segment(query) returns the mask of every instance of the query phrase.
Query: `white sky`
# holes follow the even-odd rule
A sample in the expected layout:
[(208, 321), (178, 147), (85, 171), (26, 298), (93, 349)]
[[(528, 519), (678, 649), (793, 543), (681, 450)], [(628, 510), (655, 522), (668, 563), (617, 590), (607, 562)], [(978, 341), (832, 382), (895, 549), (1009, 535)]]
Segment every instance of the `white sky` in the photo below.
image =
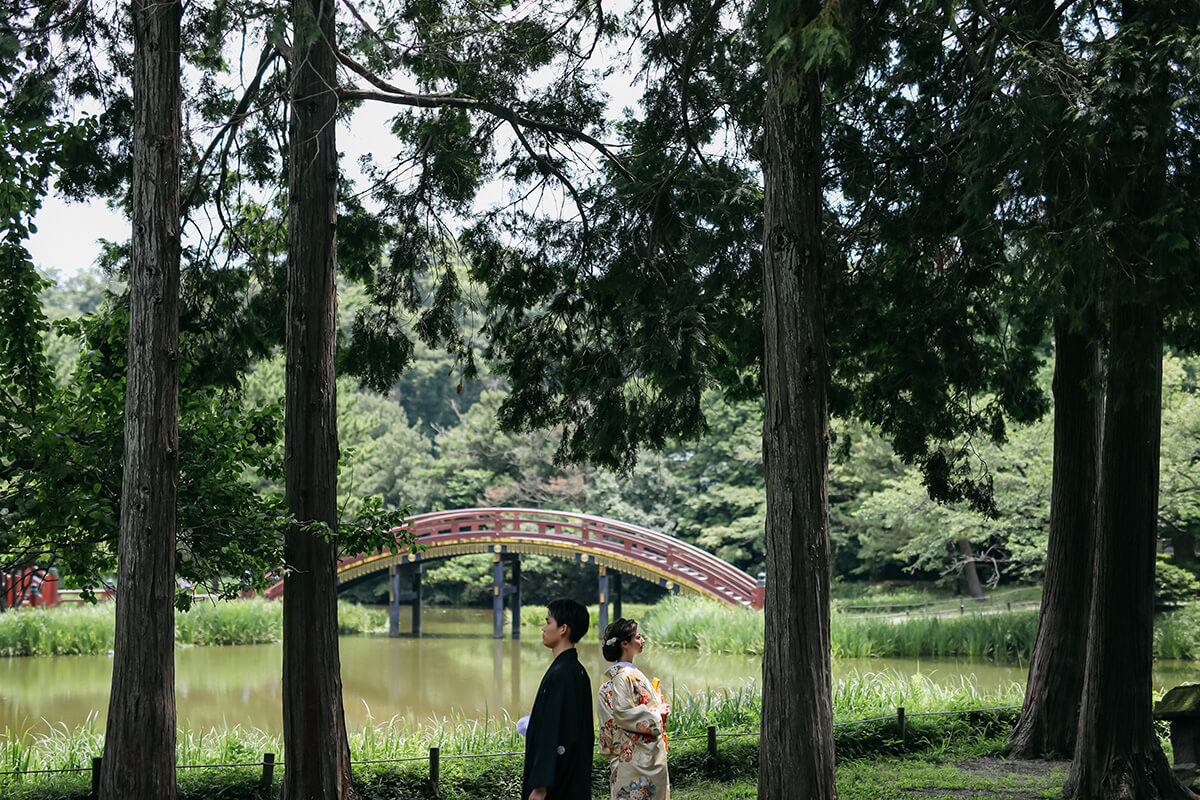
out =
[[(69, 203), (53, 191), (43, 200), (43, 204), (34, 221), (39, 230), (28, 239), (27, 247), (36, 266), (43, 268), (52, 268), (66, 275), (94, 266), (101, 251), (100, 238), (118, 242), (128, 240), (130, 223), (120, 213), (110, 210), (102, 200), (85, 203)], [(358, 179), (358, 159), (366, 152), (373, 153), (377, 164), (387, 164), (398, 149), (390, 132), (390, 118), (403, 109), (386, 103), (367, 102), (356, 111), (348, 127), (341, 127), (338, 132), (338, 145), (341, 152), (341, 168), (355, 178), (360, 190), (367, 185)], [(630, 87), (628, 74), (618, 70), (601, 84), (611, 98), (610, 117), (618, 118), (623, 108), (636, 108), (640, 92)], [(477, 207), (485, 208), (507, 199), (509, 187), (499, 181), (482, 187), (476, 202)], [(621, 58), (617, 53), (607, 54), (602, 47), (593, 65), (600, 68), (606, 60)], [(561, 193), (555, 186), (548, 202), (563, 204)], [(628, 11), (628, 0), (618, 0), (616, 12), (621, 13)], [(510, 144), (502, 137), (496, 146), (502, 151)], [(563, 211), (569, 216), (575, 211), (568, 204)]]

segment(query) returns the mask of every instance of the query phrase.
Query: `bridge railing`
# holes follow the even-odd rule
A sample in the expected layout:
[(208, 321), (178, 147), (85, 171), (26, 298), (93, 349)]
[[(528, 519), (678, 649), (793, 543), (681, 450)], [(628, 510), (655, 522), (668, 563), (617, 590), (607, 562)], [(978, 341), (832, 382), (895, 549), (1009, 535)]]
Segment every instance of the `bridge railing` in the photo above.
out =
[(411, 537), (430, 546), (449, 540), (479, 539), (502, 535), (520, 537), (526, 533), (533, 540), (574, 545), (654, 567), (663, 572), (677, 576), (681, 582), (697, 585), (733, 604), (759, 604), (757, 582), (749, 575), (707, 552), (685, 542), (643, 527), (587, 514), (524, 508), (479, 508), (422, 514), (410, 518), (408, 526)]

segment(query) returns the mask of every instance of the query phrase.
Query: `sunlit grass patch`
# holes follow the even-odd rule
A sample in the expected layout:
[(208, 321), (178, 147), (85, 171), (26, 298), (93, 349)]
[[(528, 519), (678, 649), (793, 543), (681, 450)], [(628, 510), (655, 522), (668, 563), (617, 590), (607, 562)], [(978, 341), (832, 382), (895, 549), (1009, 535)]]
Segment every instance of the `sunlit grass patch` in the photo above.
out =
[[(0, 656), (100, 655), (114, 648), (115, 606), (114, 602), (102, 602), (95, 605), (66, 605), (48, 608), (29, 608), (0, 614)], [(227, 601), (198, 600), (188, 612), (175, 612), (175, 641), (181, 645), (234, 645), (272, 643), (282, 641), (282, 603), (260, 599)], [(387, 628), (387, 609), (365, 607), (345, 601), (338, 601), (339, 632), (345, 634), (364, 633)]]
[(735, 608), (714, 600), (694, 597), (675, 596), (664, 599), (649, 609), (641, 620), (641, 627), (648, 638), (656, 644), (698, 649), (702, 652), (717, 652), (761, 654), (763, 650), (763, 633), (764, 617), (761, 611), (749, 608)]

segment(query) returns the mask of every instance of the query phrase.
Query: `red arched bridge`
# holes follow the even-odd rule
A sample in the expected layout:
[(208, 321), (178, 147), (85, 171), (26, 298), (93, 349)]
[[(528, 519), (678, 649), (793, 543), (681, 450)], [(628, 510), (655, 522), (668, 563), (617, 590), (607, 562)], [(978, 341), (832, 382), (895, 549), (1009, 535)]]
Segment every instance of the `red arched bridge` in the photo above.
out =
[[(735, 606), (763, 607), (763, 588), (755, 578), (710, 553), (675, 538), (643, 527), (602, 517), (568, 512), (521, 508), (475, 508), (419, 514), (408, 519), (408, 528), (418, 548), (343, 557), (336, 568), (339, 585), (386, 570), (391, 575), (392, 629), (396, 633), (399, 601), (413, 601), (414, 635), (419, 635), (421, 563), (465, 554), (492, 553), (494, 565), (494, 605), (498, 636), (505, 594), (511, 596), (514, 636), (520, 627), (520, 554), (540, 554), (594, 564), (598, 567), (601, 624), (607, 624), (608, 572), (613, 571), (618, 582), (622, 572), (647, 580), (673, 592), (707, 596)], [(397, 568), (403, 565), (415, 565), (412, 592), (400, 595)], [(266, 591), (268, 598), (283, 596), (282, 580)], [(512, 586), (504, 585), (504, 562), (512, 563)]]

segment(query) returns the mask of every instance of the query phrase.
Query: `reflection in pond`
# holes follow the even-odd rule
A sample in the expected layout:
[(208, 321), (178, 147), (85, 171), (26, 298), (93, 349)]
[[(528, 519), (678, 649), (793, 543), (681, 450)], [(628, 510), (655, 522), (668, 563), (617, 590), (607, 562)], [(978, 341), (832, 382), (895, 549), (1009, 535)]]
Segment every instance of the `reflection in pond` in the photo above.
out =
[[(426, 609), (425, 638), (342, 637), (341, 650), (345, 710), (350, 730), (362, 729), (371, 719), (377, 724), (395, 718), (418, 724), (442, 718), (515, 718), (527, 712), (550, 658), (536, 631), (526, 630), (524, 641), (492, 640), (490, 610)], [(281, 731), (280, 645), (251, 646), (186, 648), (175, 651), (179, 726), (194, 730), (239, 726)], [(0, 725), (24, 734), (42, 732), (50, 726), (73, 728), (89, 723), (103, 728), (111, 679), (111, 659), (103, 655), (0, 659)], [(648, 647), (638, 664), (649, 675), (662, 678), (666, 693), (742, 687), (759, 678), (762, 662), (757, 658)], [(895, 672), (902, 675), (923, 674), (938, 683), (956, 685), (966, 677), (986, 692), (1025, 681), (1026, 667), (922, 659), (863, 659), (834, 661), (834, 680), (856, 672)], [(1155, 686), (1160, 689), (1200, 678), (1200, 666), (1186, 662), (1162, 662), (1156, 665)], [(593, 632), (579, 650), (597, 688), (606, 668)]]

